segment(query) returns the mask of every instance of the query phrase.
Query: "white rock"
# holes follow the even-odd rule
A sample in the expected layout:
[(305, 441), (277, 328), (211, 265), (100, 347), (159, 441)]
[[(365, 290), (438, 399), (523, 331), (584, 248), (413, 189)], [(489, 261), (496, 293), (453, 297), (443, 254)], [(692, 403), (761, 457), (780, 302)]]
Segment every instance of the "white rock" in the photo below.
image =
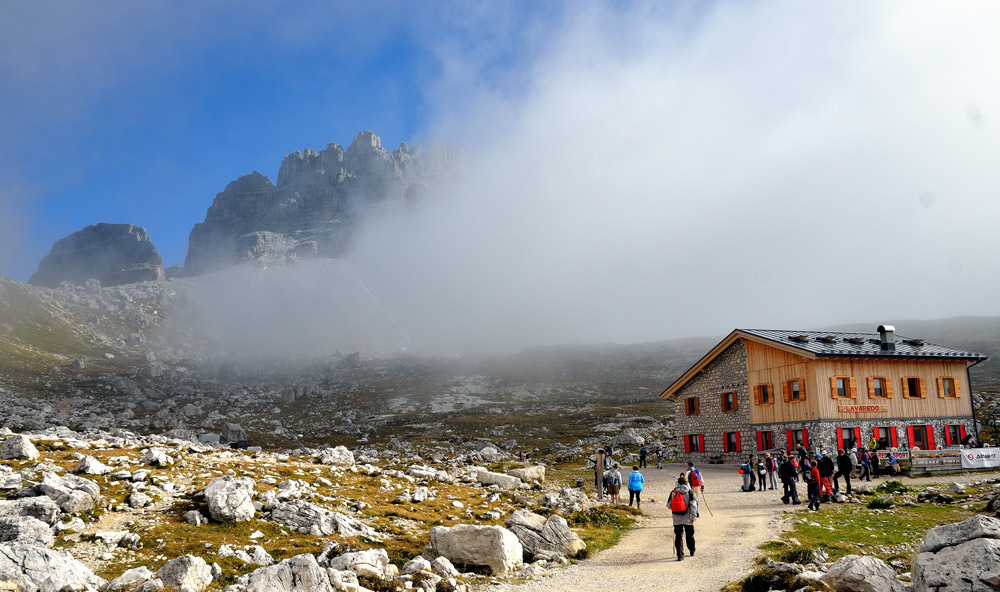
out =
[(111, 581), (107, 589), (114, 592), (129, 590), (138, 585), (153, 579), (156, 575), (146, 567), (138, 567), (126, 571), (120, 576)]
[(352, 571), (359, 577), (385, 581), (391, 580), (393, 576), (390, 567), (389, 559), (387, 553), (384, 549), (369, 549), (362, 551), (349, 553), (330, 559), (328, 564), (330, 568), (340, 571)]
[(401, 572), (404, 574), (411, 574), (423, 571), (431, 571), (432, 567), (430, 561), (420, 556), (418, 556), (404, 564)]
[(95, 458), (91, 456), (84, 456), (77, 465), (76, 472), (93, 475), (102, 475), (111, 473), (113, 469), (105, 465)]
[(523, 565), (523, 548), (516, 535), (505, 528), (497, 526), (479, 526), (463, 524), (452, 527), (435, 526), (430, 531), (430, 543), (427, 548), (427, 553), (434, 557), (444, 556), (454, 563), (488, 566), (494, 574), (503, 574), (515, 571)]
[(255, 484), (249, 477), (237, 478), (224, 476), (213, 480), (205, 490), (205, 496), (212, 519), (222, 522), (232, 521), (241, 522), (251, 520), (255, 513), (252, 496)]
[(381, 535), (367, 525), (356, 519), (341, 513), (331, 511), (303, 500), (295, 500), (278, 505), (272, 510), (271, 519), (304, 534), (327, 535), (338, 533), (346, 537), (361, 536), (374, 540), (382, 540)]
[(346, 467), (351, 467), (355, 465), (355, 459), (353, 453), (344, 446), (338, 446), (334, 448), (329, 448), (322, 451), (317, 459), (319, 463), (323, 464)]
[(20, 474), (15, 472), (9, 467), (6, 465), (0, 465), (0, 490), (16, 490), (22, 488), (22, 479)]
[(905, 592), (905, 588), (896, 578), (895, 571), (881, 560), (871, 556), (848, 555), (837, 560), (820, 580), (835, 590), (849, 592)]
[(29, 438), (23, 435), (14, 435), (5, 439), (0, 447), (0, 458), (9, 460), (14, 459), (26, 459), (33, 460), (39, 458), (40, 454)]
[[(159, 448), (149, 448), (143, 458), (142, 462), (151, 466), (164, 467), (169, 466), (173, 464), (173, 459), (167, 455), (165, 451)], [(165, 585), (169, 585), (165, 581)]]
[(164, 586), (176, 588), (180, 592), (203, 592), (211, 583), (213, 579), (210, 566), (202, 558), (191, 555), (184, 555), (171, 560), (162, 566), (156, 573), (156, 577), (161, 580)]
[(127, 499), (129, 506), (133, 508), (143, 508), (153, 503), (153, 498), (141, 492), (136, 491), (130, 494)]
[(553, 514), (546, 518), (524, 509), (520, 509), (513, 513), (507, 520), (505, 524), (518, 538), (528, 555), (533, 557), (538, 554), (572, 556), (585, 549), (587, 545), (569, 527), (565, 519), (560, 516)]
[(224, 592), (331, 592), (334, 588), (330, 580), (329, 571), (320, 566), (312, 554), (304, 554), (282, 561), (276, 565), (260, 568), (247, 575), (240, 577), (235, 584), (226, 588)]
[(7, 516), (0, 518), (0, 543), (10, 544), (19, 543), (51, 547), (55, 538), (49, 525), (35, 518), (27, 516)]
[(185, 521), (192, 525), (199, 526), (208, 522), (206, 518), (197, 510), (189, 510), (183, 514)]
[(921, 552), (914, 558), (912, 574), (912, 592), (986, 592), (1000, 589), (1000, 540), (989, 538), (979, 538), (944, 548), (936, 552)]
[(107, 582), (93, 573), (90, 569), (66, 552), (49, 549), (36, 545), (12, 544), (0, 544), (0, 582), (17, 582), (21, 587), (7, 588), (11, 590), (40, 590), (45, 592), (66, 590), (95, 592), (105, 586)]
[(522, 484), (521, 480), (516, 477), (504, 474), (492, 472), (479, 468), (476, 472), (476, 479), (481, 483), (487, 485), (495, 485), (504, 490), (508, 490), (517, 489)]
[(431, 568), (433, 572), (444, 578), (459, 576), (459, 572), (448, 558), (442, 556), (435, 559), (431, 562)]
[(934, 527), (928, 531), (920, 548), (920, 552), (934, 552), (945, 547), (955, 546), (967, 541), (979, 538), (989, 538), (1000, 539), (1000, 520), (983, 515), (977, 515), (961, 522)]
[(97, 484), (88, 479), (72, 475), (66, 475), (62, 477), (50, 472), (43, 472), (40, 488), (42, 492), (56, 503), (62, 511), (72, 514), (92, 511), (100, 500), (100, 490)]
[(509, 474), (525, 482), (537, 481), (541, 482), (545, 481), (545, 465), (535, 465), (530, 467), (510, 469)]

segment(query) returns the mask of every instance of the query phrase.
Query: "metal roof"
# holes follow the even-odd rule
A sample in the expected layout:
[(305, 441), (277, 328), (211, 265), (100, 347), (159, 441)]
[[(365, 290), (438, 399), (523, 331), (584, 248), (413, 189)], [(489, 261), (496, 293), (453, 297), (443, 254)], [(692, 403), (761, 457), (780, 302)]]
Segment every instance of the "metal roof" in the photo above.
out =
[(879, 333), (855, 333), (841, 332), (738, 329), (738, 331), (790, 347), (806, 351), (819, 356), (899, 358), (931, 358), (944, 359), (987, 360), (988, 356), (978, 353), (959, 350), (895, 334), (895, 351), (882, 351)]

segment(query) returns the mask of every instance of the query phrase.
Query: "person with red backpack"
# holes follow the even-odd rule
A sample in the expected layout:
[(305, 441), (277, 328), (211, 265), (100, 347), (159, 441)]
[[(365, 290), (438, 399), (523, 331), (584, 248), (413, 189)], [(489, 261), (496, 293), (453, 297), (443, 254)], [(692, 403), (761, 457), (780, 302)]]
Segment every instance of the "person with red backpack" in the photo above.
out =
[(687, 470), (685, 474), (686, 479), (691, 489), (700, 488), (703, 494), (705, 487), (703, 478), (699, 471), (694, 467), (693, 462), (689, 461), (687, 464)]
[(684, 539), (686, 539), (686, 545), (691, 556), (695, 555), (694, 521), (698, 518), (698, 504), (694, 491), (689, 486), (685, 475), (681, 474), (677, 480), (677, 484), (668, 497), (667, 506), (672, 510), (675, 537), (674, 544), (677, 555), (678, 561), (682, 561), (684, 557)]

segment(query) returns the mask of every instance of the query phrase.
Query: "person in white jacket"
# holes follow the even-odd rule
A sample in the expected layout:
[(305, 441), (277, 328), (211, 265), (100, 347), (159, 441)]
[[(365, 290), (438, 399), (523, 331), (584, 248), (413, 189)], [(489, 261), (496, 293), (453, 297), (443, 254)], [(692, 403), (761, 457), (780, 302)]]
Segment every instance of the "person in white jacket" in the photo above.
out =
[(675, 539), (674, 544), (679, 562), (684, 559), (684, 547), (685, 537), (688, 551), (692, 557), (695, 553), (694, 523), (698, 516), (698, 504), (695, 493), (689, 486), (685, 475), (681, 474), (677, 480), (677, 484), (668, 497), (667, 506), (672, 509)]

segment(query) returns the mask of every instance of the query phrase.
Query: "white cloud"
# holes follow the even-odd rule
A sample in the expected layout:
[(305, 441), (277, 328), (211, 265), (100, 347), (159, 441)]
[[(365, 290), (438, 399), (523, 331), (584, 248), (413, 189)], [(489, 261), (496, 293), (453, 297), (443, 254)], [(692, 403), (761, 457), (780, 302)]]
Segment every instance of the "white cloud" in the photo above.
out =
[(806, 327), (838, 322), (996, 312), (1000, 278), (989, 271), (1000, 241), (993, 229), (998, 217), (1000, 133), (992, 107), (1000, 104), (1000, 79), (992, 74), (1000, 60), (1000, 5), (981, 3), (944, 6), (932, 3), (759, 3), (721, 3), (705, 13), (668, 14), (594, 6), (548, 23), (549, 34), (529, 61), (512, 64), (506, 75), (514, 92), (480, 76), (481, 59), (448, 54), (452, 76), (437, 92), (440, 116), (428, 135), (447, 138), (465, 148), (471, 171), (458, 192), (405, 219), (384, 220), (359, 243), (352, 257), (417, 340), (439, 347), (507, 347), (549, 342), (637, 341), (725, 331), (735, 326)]

